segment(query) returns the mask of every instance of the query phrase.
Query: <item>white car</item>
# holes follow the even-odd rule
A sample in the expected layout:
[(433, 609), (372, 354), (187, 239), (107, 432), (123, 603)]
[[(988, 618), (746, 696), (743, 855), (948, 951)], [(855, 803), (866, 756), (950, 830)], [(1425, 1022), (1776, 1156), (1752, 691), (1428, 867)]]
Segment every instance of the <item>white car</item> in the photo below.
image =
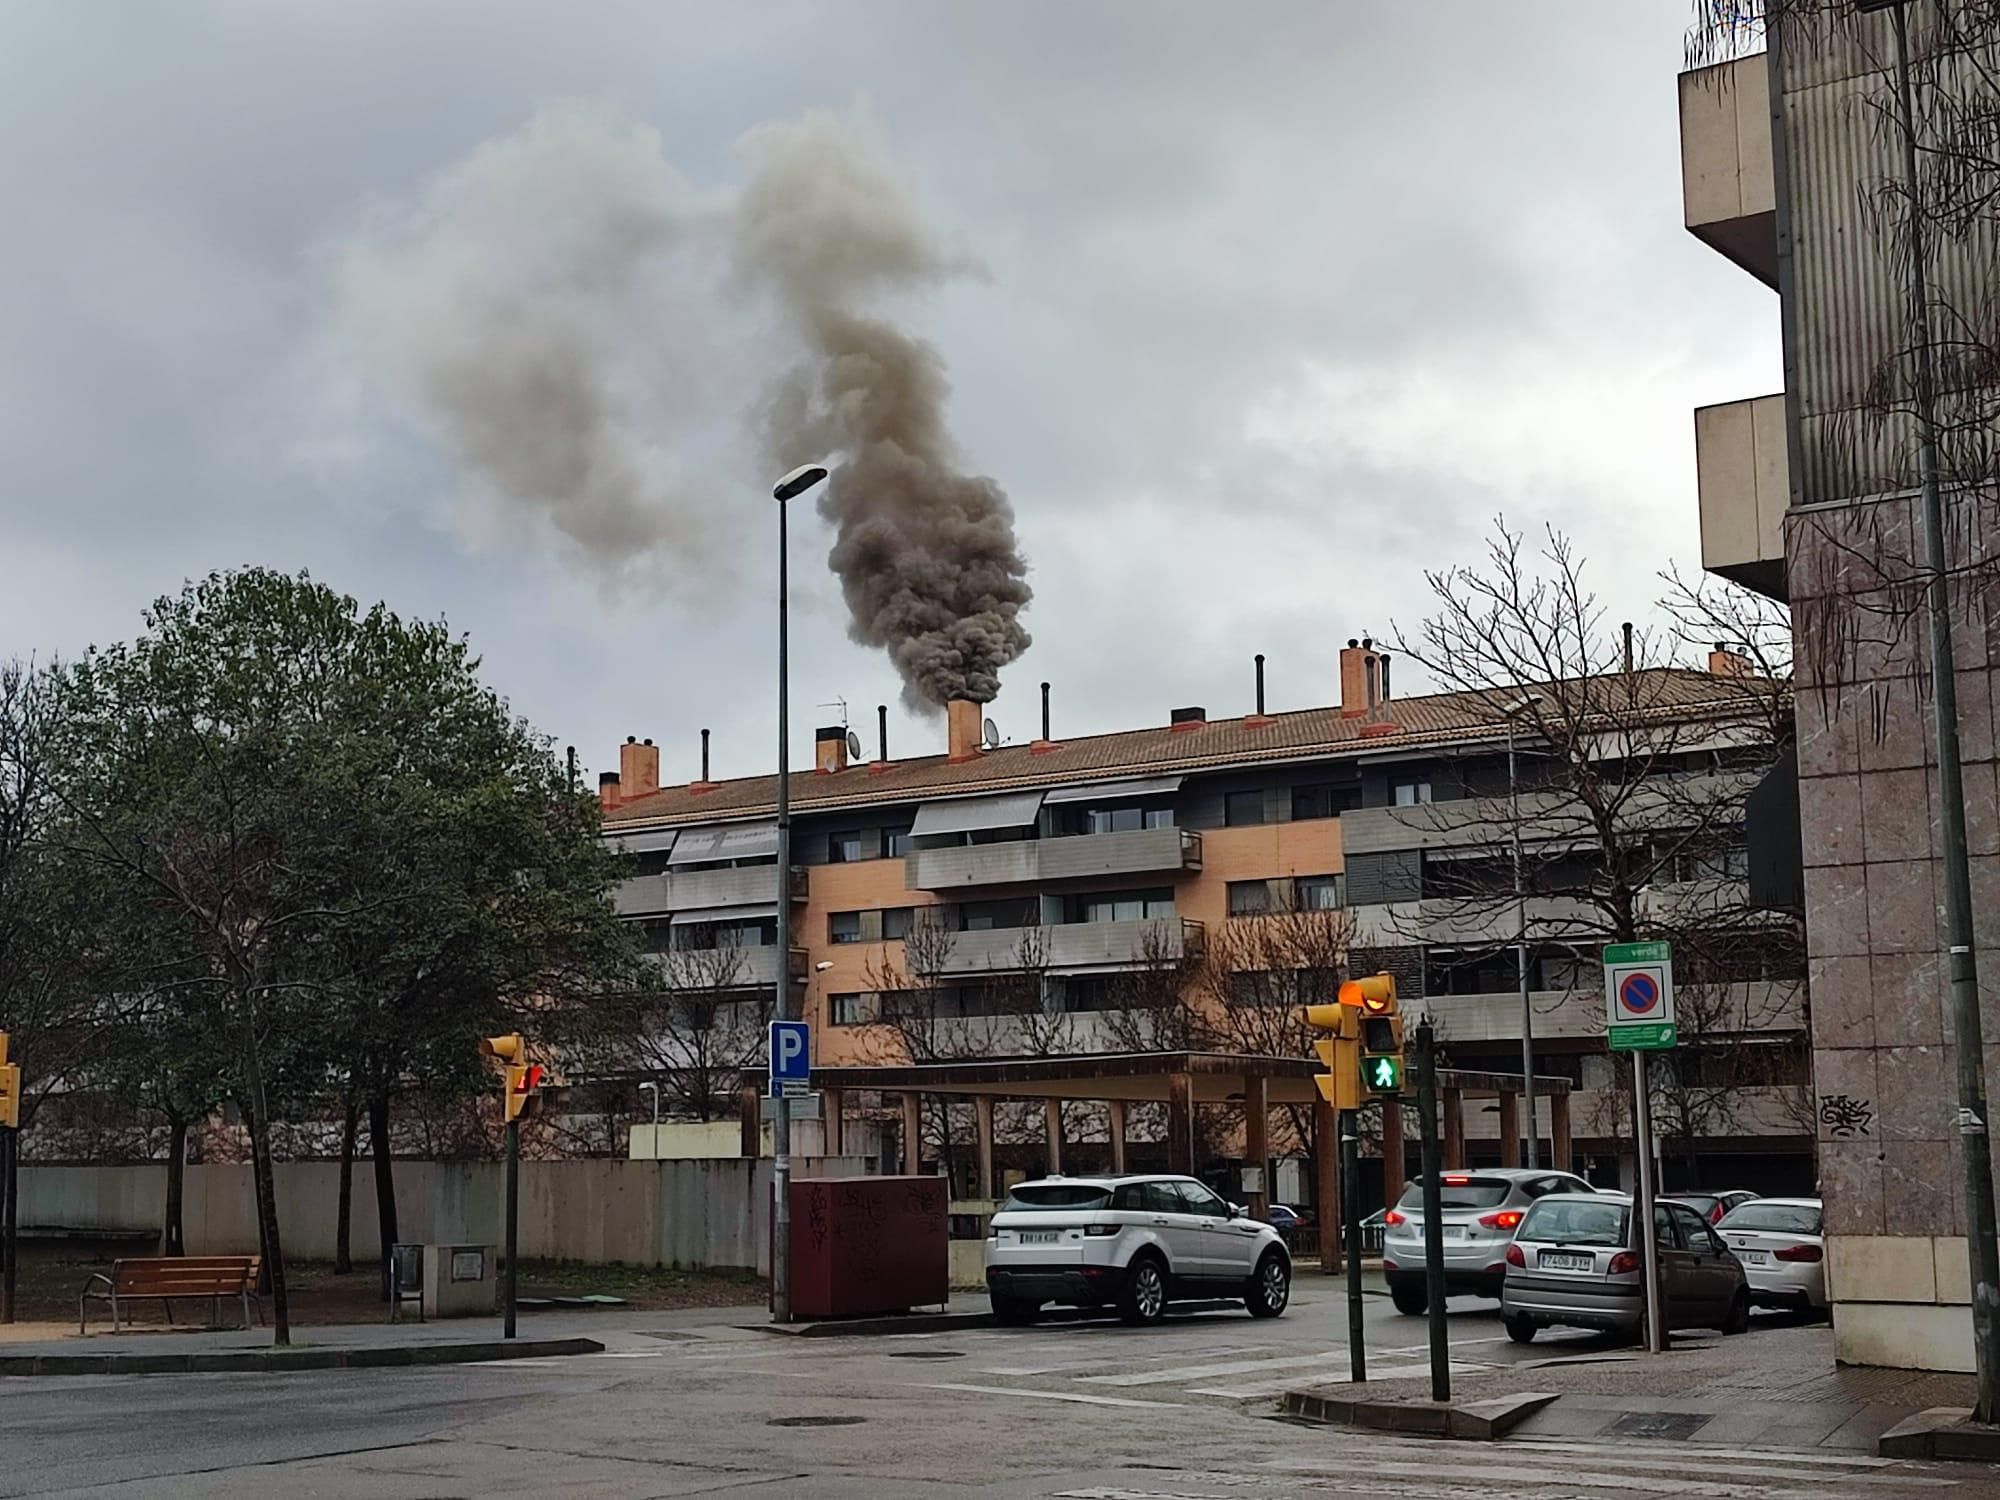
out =
[(1759, 1306), (1804, 1309), (1827, 1308), (1825, 1277), (1822, 1204), (1820, 1199), (1758, 1198), (1734, 1208), (1715, 1228), (1744, 1268), (1753, 1299)]
[[(1591, 1193), (1590, 1184), (1571, 1174), (1551, 1169), (1494, 1168), (1443, 1173), (1439, 1181), (1445, 1294), (1499, 1297), (1506, 1274), (1505, 1252), (1530, 1205), (1551, 1193)], [(1383, 1264), (1394, 1307), (1405, 1315), (1421, 1315), (1427, 1308), (1422, 1178), (1411, 1180), (1397, 1203), (1384, 1213)]]
[(1279, 1317), (1288, 1305), (1292, 1270), (1290, 1255), (1276, 1228), (1251, 1218), (1198, 1181), (1180, 1176), (1135, 1175), (1081, 1178), (1055, 1177), (1015, 1185), (992, 1220), (984, 1258), (987, 1284), (996, 1319), (1010, 1326), (1030, 1322), (1045, 1304), (1116, 1308), (1128, 1324), (1158, 1322), (1171, 1300), (1242, 1299), (1253, 1317)]

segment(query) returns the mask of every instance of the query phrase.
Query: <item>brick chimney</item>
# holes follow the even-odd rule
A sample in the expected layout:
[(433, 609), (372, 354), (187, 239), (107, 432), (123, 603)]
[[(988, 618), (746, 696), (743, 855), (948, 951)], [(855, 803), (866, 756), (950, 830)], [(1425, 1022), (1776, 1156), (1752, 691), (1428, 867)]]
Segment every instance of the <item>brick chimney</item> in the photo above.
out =
[(630, 736), (620, 748), (620, 800), (635, 800), (658, 791), (660, 784), (660, 757), (658, 748), (651, 739), (640, 741)]
[(1754, 663), (1747, 655), (1731, 650), (1726, 643), (1717, 642), (1708, 657), (1708, 669), (1713, 675), (1730, 676), (1750, 676), (1755, 674)]
[(983, 741), (982, 705), (974, 700), (959, 698), (950, 701), (947, 705), (948, 761), (955, 763), (965, 762), (978, 758)]
[(822, 774), (831, 774), (843, 771), (848, 767), (847, 729), (843, 726), (820, 726), (815, 733), (816, 771)]
[(606, 772), (600, 773), (599, 797), (601, 810), (608, 812), (615, 809), (620, 803), (620, 777), (618, 772)]
[(1389, 695), (1388, 687), (1389, 667), (1387, 654), (1374, 649), (1371, 638), (1351, 639), (1340, 653), (1341, 713), (1345, 718), (1372, 718), (1377, 716)]

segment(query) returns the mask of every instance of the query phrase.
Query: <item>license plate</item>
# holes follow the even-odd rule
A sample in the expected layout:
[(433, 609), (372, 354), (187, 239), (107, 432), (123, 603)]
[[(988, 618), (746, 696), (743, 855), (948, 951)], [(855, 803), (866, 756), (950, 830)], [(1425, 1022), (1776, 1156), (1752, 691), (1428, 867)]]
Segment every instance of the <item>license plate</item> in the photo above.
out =
[(1542, 1251), (1539, 1255), (1538, 1264), (1541, 1269), (1574, 1272), (1590, 1272), (1594, 1267), (1594, 1257), (1588, 1254), (1548, 1251)]
[(1735, 1253), (1745, 1265), (1764, 1265), (1770, 1263), (1770, 1258), (1767, 1252), (1755, 1250), (1739, 1250)]
[(1024, 1244), (1053, 1244), (1058, 1242), (1060, 1238), (1060, 1231), (1020, 1231), (1019, 1236), (1020, 1242)]

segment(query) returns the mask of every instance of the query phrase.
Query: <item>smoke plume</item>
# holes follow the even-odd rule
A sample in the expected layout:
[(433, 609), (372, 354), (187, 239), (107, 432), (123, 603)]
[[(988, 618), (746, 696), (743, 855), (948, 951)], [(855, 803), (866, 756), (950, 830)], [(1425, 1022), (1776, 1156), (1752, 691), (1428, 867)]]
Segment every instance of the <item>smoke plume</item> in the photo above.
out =
[(676, 588), (697, 588), (743, 528), (717, 524), (716, 496), (757, 493), (717, 451), (717, 432), (750, 431), (770, 472), (825, 459), (834, 470), (817, 503), (836, 531), (829, 562), (841, 585), (853, 639), (886, 650), (914, 707), (996, 695), (999, 671), (1029, 644), (1018, 617), (1031, 595), (1008, 500), (994, 480), (965, 473), (944, 416), (950, 388), (939, 353), (891, 321), (884, 304), (976, 268), (941, 246), (856, 129), (829, 115), (757, 128), (740, 143), (748, 177), (736, 193), (700, 193), (667, 160), (656, 132), (591, 105), (552, 107), (436, 178), (415, 203), (382, 210), (343, 247), (336, 263), (337, 329), (391, 396), (454, 461), (469, 485), (462, 519), (479, 534), (513, 533), (524, 520), (552, 526), (568, 553), (619, 577), (643, 571)]

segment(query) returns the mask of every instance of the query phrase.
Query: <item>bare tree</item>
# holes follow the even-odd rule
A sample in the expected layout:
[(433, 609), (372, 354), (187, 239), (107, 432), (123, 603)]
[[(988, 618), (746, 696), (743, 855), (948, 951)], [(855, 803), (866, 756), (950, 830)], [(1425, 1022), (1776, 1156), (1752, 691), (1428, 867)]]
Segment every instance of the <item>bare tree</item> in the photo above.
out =
[(725, 942), (708, 923), (674, 928), (671, 945), (648, 964), (653, 983), (638, 996), (623, 1069), (642, 1073), (661, 1088), (664, 1111), (678, 1118), (705, 1122), (734, 1116), (739, 1075), (763, 1062), (768, 1024), (773, 1015), (773, 991), (748, 981), (746, 951), (732, 942)]

